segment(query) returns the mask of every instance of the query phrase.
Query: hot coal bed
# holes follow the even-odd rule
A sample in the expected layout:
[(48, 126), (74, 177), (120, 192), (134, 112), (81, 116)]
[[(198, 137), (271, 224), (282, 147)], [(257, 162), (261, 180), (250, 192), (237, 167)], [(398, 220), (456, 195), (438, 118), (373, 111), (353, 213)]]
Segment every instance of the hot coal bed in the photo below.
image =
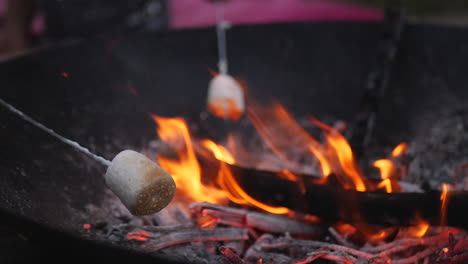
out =
[[(398, 53), (391, 64), (376, 59), (384, 42), (392, 47), (394, 39), (382, 40), (382, 25), (378, 23), (327, 23), (323, 24), (287, 24), (234, 27), (228, 33), (231, 74), (246, 84), (253, 110), (236, 122), (218, 120), (205, 111), (206, 88), (217, 62), (215, 36), (211, 29), (137, 35), (67, 44), (4, 63), (0, 67), (1, 97), (5, 99), (62, 134), (90, 147), (92, 151), (110, 159), (124, 149), (134, 149), (161, 163), (160, 156), (177, 161), (180, 157), (177, 145), (161, 136), (161, 120), (183, 117), (201, 171), (206, 185), (213, 188), (228, 181), (217, 181), (221, 165), (234, 175), (238, 184), (256, 203), (235, 195), (222, 204), (216, 201), (214, 188), (201, 193), (214, 200), (207, 203), (179, 190), (174, 201), (160, 213), (143, 217), (132, 216), (105, 186), (103, 178), (104, 168), (2, 109), (0, 168), (1, 178), (0, 203), (5, 233), (0, 239), (15, 255), (47, 256), (50, 260), (58, 250), (76, 259), (101, 258), (108, 260), (157, 261), (172, 263), (461, 263), (467, 259), (466, 167), (467, 77), (464, 67), (468, 57), (467, 29), (432, 26), (407, 25), (398, 42)], [(327, 174), (327, 184), (323, 184), (323, 164), (293, 152), (294, 162), (285, 163), (271, 150), (280, 146), (299, 152), (302, 131), (285, 140), (281, 126), (298, 126), (322, 144), (339, 132), (344, 135), (362, 111), (363, 94), (368, 93), (369, 80), (379, 83), (370, 73), (382, 74), (387, 70), (391, 73), (375, 119), (375, 128), (371, 138), (355, 157), (367, 185), (375, 188), (364, 193), (337, 172)], [(215, 156), (213, 149), (204, 147), (202, 138), (229, 148), (229, 134), (235, 134), (246, 147), (251, 156), (234, 155), (236, 162)], [(379, 170), (372, 166), (377, 159), (391, 161), (395, 178), (385, 187)], [(269, 143), (265, 142), (253, 121), (252, 113), (271, 129), (283, 136)], [(391, 155), (403, 141), (408, 147), (398, 155)], [(287, 213), (260, 209), (259, 203), (270, 209), (287, 208)]]

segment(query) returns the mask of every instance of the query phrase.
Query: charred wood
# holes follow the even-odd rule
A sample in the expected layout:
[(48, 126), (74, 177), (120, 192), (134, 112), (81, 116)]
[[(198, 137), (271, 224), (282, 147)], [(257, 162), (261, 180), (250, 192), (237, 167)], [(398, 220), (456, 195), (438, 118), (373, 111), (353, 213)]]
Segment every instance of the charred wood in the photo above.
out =
[(155, 233), (143, 244), (141, 245), (140, 249), (145, 252), (154, 252), (162, 249), (168, 247), (180, 244), (186, 243), (208, 241), (217, 241), (240, 240), (244, 240), (248, 239), (248, 234), (246, 229), (240, 228), (189, 228), (166, 233), (160, 233), (162, 232)]
[(257, 212), (236, 208), (206, 203), (193, 203), (190, 207), (194, 215), (203, 216), (208, 216), (215, 219), (216, 223), (220, 223), (237, 227), (254, 228), (265, 232), (274, 233), (289, 233), (293, 235), (300, 235), (304, 237), (318, 237), (323, 233), (323, 229), (321, 226), (293, 219), (288, 218), (284, 216)]
[[(356, 224), (365, 223), (380, 225), (413, 225), (416, 212), (432, 225), (440, 225), (441, 191), (428, 191), (424, 193), (394, 193), (372, 192), (359, 192), (335, 186), (318, 184), (316, 178), (309, 176), (299, 175), (298, 181), (292, 181), (278, 177), (274, 172), (263, 171), (230, 165), (232, 171), (242, 188), (256, 199), (269, 205), (276, 206), (283, 206), (302, 213), (316, 215), (325, 222), (343, 221)], [(447, 209), (447, 225), (462, 227), (468, 227), (468, 192), (458, 191), (449, 192), (449, 199)]]

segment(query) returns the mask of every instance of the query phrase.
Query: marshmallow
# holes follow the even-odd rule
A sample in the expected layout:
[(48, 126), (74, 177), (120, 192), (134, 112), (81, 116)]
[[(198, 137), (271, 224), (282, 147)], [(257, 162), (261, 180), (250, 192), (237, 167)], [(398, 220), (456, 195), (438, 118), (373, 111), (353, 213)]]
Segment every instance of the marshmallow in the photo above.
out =
[(119, 197), (122, 202), (133, 215), (145, 215), (157, 212), (167, 206), (174, 196), (176, 189), (176, 184), (169, 174), (145, 156), (137, 152), (129, 150), (126, 150), (121, 152), (114, 158), (109, 166), (105, 175), (105, 180), (108, 187)]
[(237, 120), (242, 115), (245, 110), (244, 94), (242, 89), (235, 79), (230, 76), (226, 74), (218, 74), (210, 81), (208, 93), (207, 106), (211, 113), (220, 118), (228, 118), (232, 120)]

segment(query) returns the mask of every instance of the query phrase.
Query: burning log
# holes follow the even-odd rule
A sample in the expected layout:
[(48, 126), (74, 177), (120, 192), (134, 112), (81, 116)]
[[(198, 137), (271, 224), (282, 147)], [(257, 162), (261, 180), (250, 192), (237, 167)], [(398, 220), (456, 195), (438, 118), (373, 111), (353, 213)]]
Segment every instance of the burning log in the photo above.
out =
[[(245, 191), (251, 194), (256, 199), (264, 203), (274, 206), (283, 206), (299, 212), (315, 215), (326, 222), (344, 221), (350, 223), (366, 223), (380, 225), (413, 225), (416, 213), (433, 225), (440, 225), (441, 191), (430, 191), (423, 193), (397, 193), (361, 192), (328, 185), (319, 184), (316, 177), (298, 175), (297, 182), (278, 177), (276, 173), (244, 168), (233, 165), (229, 165), (236, 179)], [(468, 192), (454, 191), (449, 193), (449, 199), (446, 211), (447, 225), (463, 227), (468, 227), (468, 214), (465, 210), (468, 206)]]

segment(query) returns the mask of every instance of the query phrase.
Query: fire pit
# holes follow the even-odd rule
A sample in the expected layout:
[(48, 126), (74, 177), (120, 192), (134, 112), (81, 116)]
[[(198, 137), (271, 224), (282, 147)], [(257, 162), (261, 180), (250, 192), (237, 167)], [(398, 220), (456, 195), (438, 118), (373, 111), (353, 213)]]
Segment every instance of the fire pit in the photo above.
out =
[(3, 87), (0, 96), (62, 134), (90, 147), (92, 151), (110, 159), (123, 149), (135, 149), (154, 159), (174, 176), (178, 186), (176, 199), (160, 213), (144, 217), (133, 217), (105, 187), (100, 166), (2, 109), (0, 169), (2, 183), (0, 205), (3, 219), (11, 219), (7, 225), (33, 241), (65, 245), (79, 245), (80, 254), (68, 247), (73, 256), (104, 256), (109, 259), (150, 257), (169, 262), (219, 263), (320, 263), (327, 260), (342, 263), (463, 263), (467, 255), (464, 173), (463, 136), (467, 78), (463, 71), (468, 41), (465, 29), (428, 26), (408, 26), (401, 41), (373, 137), (359, 161), (350, 154), (343, 124), (354, 120), (365, 87), (363, 83), (372, 67), (380, 37), (380, 24), (292, 24), (236, 27), (229, 32), (230, 72), (248, 86), (248, 112), (237, 122), (218, 120), (205, 111), (206, 88), (216, 61), (215, 36), (211, 30), (194, 30), (74, 43), (39, 52), (1, 65), (0, 77)]

